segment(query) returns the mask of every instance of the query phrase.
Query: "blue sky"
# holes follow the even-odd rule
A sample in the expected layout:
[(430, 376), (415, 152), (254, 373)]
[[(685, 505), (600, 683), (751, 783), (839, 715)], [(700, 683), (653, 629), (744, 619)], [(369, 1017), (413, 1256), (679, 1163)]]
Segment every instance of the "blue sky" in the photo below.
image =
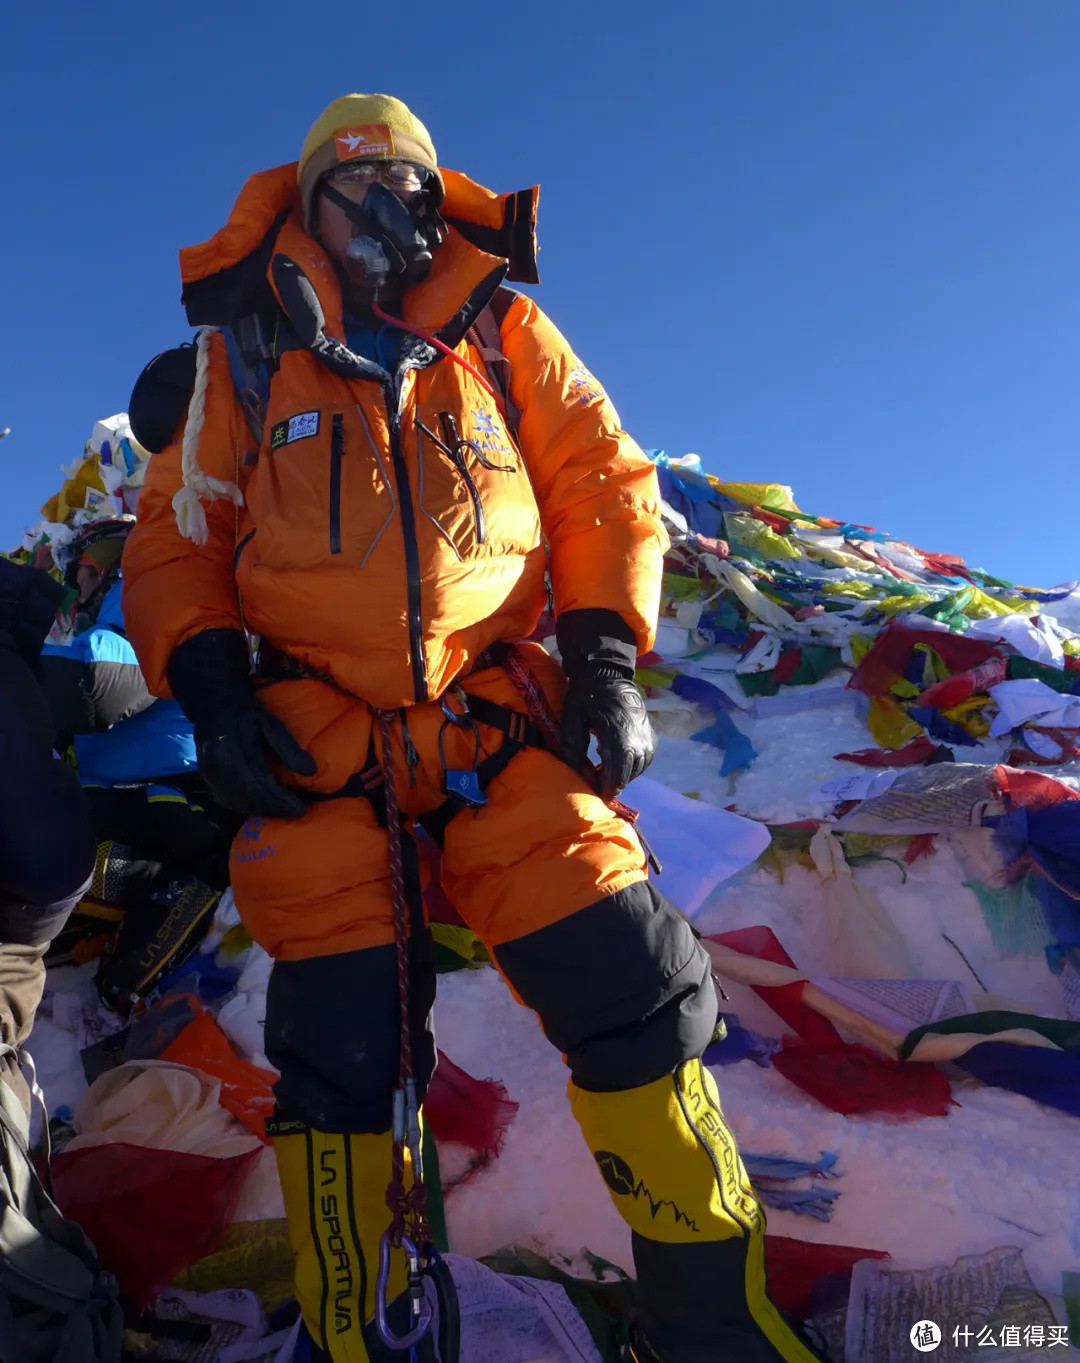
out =
[(1020, 581), (1044, 585), (1080, 576), (1080, 546), (1074, 532), (1080, 423), (1078, 233), (1080, 6), (1073, 0), (689, 0), (496, 6), (191, 1), (179, 5), (6, 5), (0, 26), (5, 78), (0, 86), (0, 248), (0, 423), (13, 431), (0, 445), (0, 542), (14, 544), (100, 417), (122, 410), (144, 361), (191, 334), (180, 308), (176, 251), (218, 229), (247, 173), (295, 159), (307, 127), (330, 99), (351, 90), (384, 90), (404, 98), (428, 125), (443, 163), (501, 190), (540, 182), (541, 302), (611, 393), (626, 425), (643, 445), (701, 454), (706, 468), (724, 478), (789, 482), (804, 510), (867, 523)]

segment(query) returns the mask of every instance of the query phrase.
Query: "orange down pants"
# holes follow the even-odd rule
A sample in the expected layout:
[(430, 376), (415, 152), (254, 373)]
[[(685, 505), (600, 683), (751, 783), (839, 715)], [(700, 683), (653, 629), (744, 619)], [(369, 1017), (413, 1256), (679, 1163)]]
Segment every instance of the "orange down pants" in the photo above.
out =
[[(464, 920), (489, 948), (531, 934), (646, 877), (645, 860), (637, 834), (590, 790), (581, 776), (545, 750), (526, 747), (488, 787), (484, 806), (460, 811), (446, 829), (442, 863), (442, 886)], [(249, 819), (233, 842), (230, 871), (236, 903), (247, 930), (277, 961), (297, 961), (392, 943), (394, 937), (386, 836), (369, 798), (358, 796), (319, 800), (297, 821)], [(340, 789), (364, 766), (372, 747), (383, 765), (377, 721), (368, 705), (322, 682), (305, 679), (274, 682), (259, 693), (319, 764), (316, 776), (295, 784), (327, 796)], [(430, 813), (444, 802), (444, 769), (468, 769), (502, 745), (501, 731), (478, 724), (479, 754), (473, 730), (450, 725), (438, 701), (399, 711), (391, 730), (398, 805), (408, 820)], [(464, 684), (464, 691), (522, 712), (525, 705), (503, 668), (475, 672)], [(528, 663), (557, 709), (563, 686), (561, 669), (540, 647), (524, 645)], [(458, 712), (463, 706), (450, 695), (447, 702)]]

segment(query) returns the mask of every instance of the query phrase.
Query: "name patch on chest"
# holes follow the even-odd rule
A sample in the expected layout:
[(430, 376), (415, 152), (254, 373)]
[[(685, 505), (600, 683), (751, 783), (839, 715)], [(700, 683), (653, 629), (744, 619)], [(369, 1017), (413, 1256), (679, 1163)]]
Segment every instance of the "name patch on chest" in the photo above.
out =
[(274, 450), (298, 440), (316, 436), (319, 430), (320, 414), (317, 410), (298, 414), (273, 426), (270, 433), (270, 449)]

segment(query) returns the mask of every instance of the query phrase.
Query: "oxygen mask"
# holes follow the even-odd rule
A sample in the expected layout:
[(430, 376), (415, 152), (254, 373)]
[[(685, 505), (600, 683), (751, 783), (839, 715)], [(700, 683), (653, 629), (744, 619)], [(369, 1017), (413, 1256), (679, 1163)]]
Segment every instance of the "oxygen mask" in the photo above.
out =
[(354, 229), (344, 252), (361, 278), (356, 281), (375, 296), (394, 278), (408, 286), (420, 282), (431, 269), (434, 248), (444, 240), (444, 225), (430, 198), (427, 182), (434, 178), (421, 168), (402, 162), (353, 162), (340, 166), (320, 183), (320, 193), (344, 212)]

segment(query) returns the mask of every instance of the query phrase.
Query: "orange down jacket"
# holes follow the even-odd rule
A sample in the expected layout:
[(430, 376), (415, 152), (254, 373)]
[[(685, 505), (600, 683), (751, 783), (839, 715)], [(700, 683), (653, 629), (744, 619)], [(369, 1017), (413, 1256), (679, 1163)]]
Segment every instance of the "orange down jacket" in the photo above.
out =
[[(516, 296), (501, 327), (512, 399), (522, 412), (516, 443), (495, 401), (474, 376), (424, 343), (405, 345), (396, 384), (341, 364), (342, 302), (335, 272), (319, 244), (300, 227), (293, 165), (249, 178), (225, 227), (207, 242), (180, 253), (186, 293), (208, 279), (233, 281), (256, 262), (291, 328), (292, 346), (281, 352), (258, 450), (237, 399), (222, 336), (213, 337), (198, 460), (204, 473), (240, 486), (243, 506), (221, 499), (206, 504), (209, 535), (201, 547), (179, 535), (171, 502), (181, 483), (181, 439), (152, 458), (124, 559), (124, 616), (151, 690), (167, 696), (166, 668), (171, 651), (183, 638), (207, 628), (246, 627), (375, 707), (397, 707), (439, 697), (493, 641), (525, 638), (535, 627), (546, 601), (547, 568), (557, 612), (589, 607), (616, 610), (646, 648), (651, 645), (665, 542), (653, 466), (621, 426), (613, 404), (533, 301)], [(482, 356), (465, 332), (506, 274), (507, 265), (451, 226), (427, 280), (407, 292), (403, 316), (485, 371)], [(447, 172), (446, 216), (502, 218), (504, 201), (454, 172)], [(454, 455), (453, 434), (473, 444)], [(259, 245), (271, 239), (274, 247), (268, 265)]]

